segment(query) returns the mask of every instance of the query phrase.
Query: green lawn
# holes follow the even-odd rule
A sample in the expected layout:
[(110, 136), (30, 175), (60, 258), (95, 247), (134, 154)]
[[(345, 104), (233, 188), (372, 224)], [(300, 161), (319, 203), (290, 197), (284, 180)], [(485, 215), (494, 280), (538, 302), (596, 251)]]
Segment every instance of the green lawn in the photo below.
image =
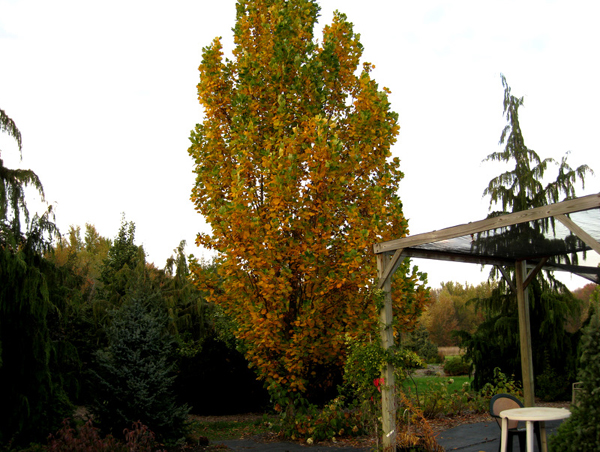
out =
[(466, 382), (472, 383), (473, 378), (466, 376), (456, 376), (452, 377), (442, 376), (423, 376), (408, 378), (403, 382), (403, 388), (411, 388), (414, 392), (415, 385), (416, 383), (419, 393), (427, 392), (431, 385), (442, 382), (447, 382), (450, 380), (454, 380), (448, 387), (448, 392), (451, 393), (462, 390), (462, 385)]

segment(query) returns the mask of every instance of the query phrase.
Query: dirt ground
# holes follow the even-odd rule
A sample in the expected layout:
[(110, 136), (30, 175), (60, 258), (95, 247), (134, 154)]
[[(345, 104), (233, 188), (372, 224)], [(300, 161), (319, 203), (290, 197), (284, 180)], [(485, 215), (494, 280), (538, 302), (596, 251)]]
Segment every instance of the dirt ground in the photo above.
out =
[[(493, 419), (487, 411), (483, 413), (469, 413), (461, 415), (449, 417), (442, 417), (428, 420), (435, 435), (447, 430), (462, 425), (472, 424), (484, 422), (493, 422)], [(206, 416), (190, 415), (192, 419), (201, 423), (220, 422), (236, 422), (254, 421), (262, 419), (264, 415), (263, 413), (246, 413), (246, 414), (215, 416)], [(326, 442), (318, 443), (323, 446), (332, 448), (345, 447), (354, 447), (363, 448), (367, 450), (375, 445), (377, 439), (373, 438), (354, 438), (350, 439), (341, 439), (335, 444)], [(442, 365), (431, 365), (426, 369), (418, 369), (415, 373), (416, 376), (443, 374)], [(569, 408), (570, 402), (543, 402), (540, 400), (536, 400), (536, 406), (543, 406)], [(201, 447), (197, 447), (185, 448), (186, 452), (218, 450), (228, 450), (227, 448), (223, 449), (217, 448), (214, 445), (207, 448)], [(88, 414), (84, 407), (78, 407), (73, 417), (81, 419), (87, 419)], [(267, 434), (262, 436), (259, 440), (266, 443), (281, 440), (272, 434), (272, 438)]]

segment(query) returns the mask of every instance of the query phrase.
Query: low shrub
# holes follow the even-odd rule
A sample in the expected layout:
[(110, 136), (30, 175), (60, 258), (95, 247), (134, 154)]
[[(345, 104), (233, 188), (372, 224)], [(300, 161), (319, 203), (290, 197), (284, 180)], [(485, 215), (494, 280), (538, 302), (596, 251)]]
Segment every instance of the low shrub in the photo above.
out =
[(543, 372), (536, 376), (535, 381), (536, 396), (540, 397), (543, 400), (548, 402), (560, 400), (570, 400), (572, 384), (575, 380), (575, 375), (567, 369), (559, 371), (553, 366), (548, 351), (545, 355)]
[(338, 397), (322, 409), (311, 405), (299, 412), (293, 413), (283, 413), (279, 419), (279, 432), (281, 436), (295, 440), (302, 440), (310, 444), (314, 442), (326, 440), (333, 440), (337, 437), (359, 436), (367, 433), (368, 423), (364, 414), (357, 404), (345, 405), (342, 397)]
[(563, 374), (559, 375), (554, 369), (549, 368), (535, 378), (536, 395), (540, 397), (544, 401), (549, 402), (561, 400), (570, 400), (571, 394), (572, 381), (568, 376)]
[(470, 368), (470, 363), (466, 361), (461, 357), (452, 357), (445, 360), (443, 369), (445, 374), (448, 376), (454, 376), (465, 375), (469, 374)]
[(514, 375), (507, 377), (498, 366), (493, 371), (493, 383), (486, 383), (480, 392), (480, 395), (485, 398), (490, 399), (496, 394), (505, 393), (511, 394), (519, 398), (523, 399), (523, 391), (520, 382), (516, 381)]
[(131, 430), (124, 429), (125, 443), (119, 441), (109, 434), (103, 438), (100, 434), (98, 429), (94, 427), (91, 420), (77, 428), (73, 427), (69, 419), (64, 419), (62, 428), (54, 435), (49, 436), (47, 450), (53, 452), (78, 452), (82, 451), (91, 452), (150, 452), (154, 450), (155, 442), (155, 438), (154, 433), (149, 430), (148, 427), (139, 422), (134, 423)]
[(463, 387), (463, 383), (467, 382), (472, 391), (471, 382), (471, 378), (465, 375), (463, 376), (457, 376), (449, 378), (438, 373), (431, 376), (424, 375), (424, 376), (409, 375), (411, 376), (401, 384), (403, 388), (407, 388), (411, 387), (418, 390), (420, 392), (425, 392), (441, 381), (449, 381), (451, 380), (455, 383), (448, 383), (448, 392), (460, 391)]
[(444, 448), (437, 443), (435, 435), (424, 414), (421, 409), (412, 402), (403, 392), (399, 393), (397, 432), (396, 450), (406, 452), (443, 452)]

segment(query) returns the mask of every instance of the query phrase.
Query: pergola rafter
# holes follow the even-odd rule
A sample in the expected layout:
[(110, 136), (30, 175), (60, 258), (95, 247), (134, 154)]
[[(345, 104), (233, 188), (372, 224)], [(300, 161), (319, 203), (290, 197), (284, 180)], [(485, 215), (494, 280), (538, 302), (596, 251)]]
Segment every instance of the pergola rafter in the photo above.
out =
[[(543, 268), (574, 273), (598, 284), (600, 280), (600, 268), (579, 265), (569, 261), (569, 255), (579, 252), (595, 251), (600, 255), (600, 193), (536, 208), (439, 230), (375, 244), (374, 249), (378, 263), (378, 287), (386, 292), (384, 306), (380, 312), (382, 344), (384, 348), (393, 348), (391, 278), (403, 259), (408, 257), (491, 265), (497, 266), (517, 296), (519, 319), (521, 362), (523, 374), (523, 386), (526, 406), (534, 406), (534, 392), (528, 293), (527, 286)], [(382, 391), (383, 411), (383, 448), (392, 450), (396, 443), (395, 423), (395, 398), (393, 380), (393, 369), (388, 366), (383, 375), (387, 391)], [(529, 236), (510, 233), (511, 229), (523, 224), (542, 220), (552, 222), (552, 236), (539, 233)], [(567, 235), (557, 237), (554, 219), (567, 228)], [(515, 281), (509, 281), (504, 267), (515, 266)], [(580, 219), (584, 225), (573, 219), (574, 214), (583, 212)]]

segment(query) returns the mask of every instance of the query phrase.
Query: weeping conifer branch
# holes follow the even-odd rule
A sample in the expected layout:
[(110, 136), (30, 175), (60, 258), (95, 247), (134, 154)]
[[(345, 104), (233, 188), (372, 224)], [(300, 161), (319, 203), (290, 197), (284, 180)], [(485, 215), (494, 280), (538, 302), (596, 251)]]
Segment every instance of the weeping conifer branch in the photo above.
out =
[[(4, 110), (0, 109), (0, 131), (6, 133), (10, 136), (14, 138), (17, 142), (19, 148), (19, 152), (22, 153), (22, 139), (21, 134), (14, 121), (6, 114)], [(2, 152), (0, 149), (0, 157)]]
[[(44, 192), (43, 187), (39, 178), (32, 170), (16, 169), (10, 169), (5, 167), (2, 159), (0, 157), (0, 226), (4, 233), (10, 233), (15, 236), (19, 236), (21, 229), (21, 213), (22, 213), (26, 223), (29, 223), (29, 212), (25, 200), (25, 188), (30, 186), (36, 189), (41, 198), (42, 202), (45, 202)], [(14, 122), (4, 111), (0, 109), (0, 130), (13, 137), (17, 142), (20, 154), (22, 151), (22, 143), (21, 134)]]

